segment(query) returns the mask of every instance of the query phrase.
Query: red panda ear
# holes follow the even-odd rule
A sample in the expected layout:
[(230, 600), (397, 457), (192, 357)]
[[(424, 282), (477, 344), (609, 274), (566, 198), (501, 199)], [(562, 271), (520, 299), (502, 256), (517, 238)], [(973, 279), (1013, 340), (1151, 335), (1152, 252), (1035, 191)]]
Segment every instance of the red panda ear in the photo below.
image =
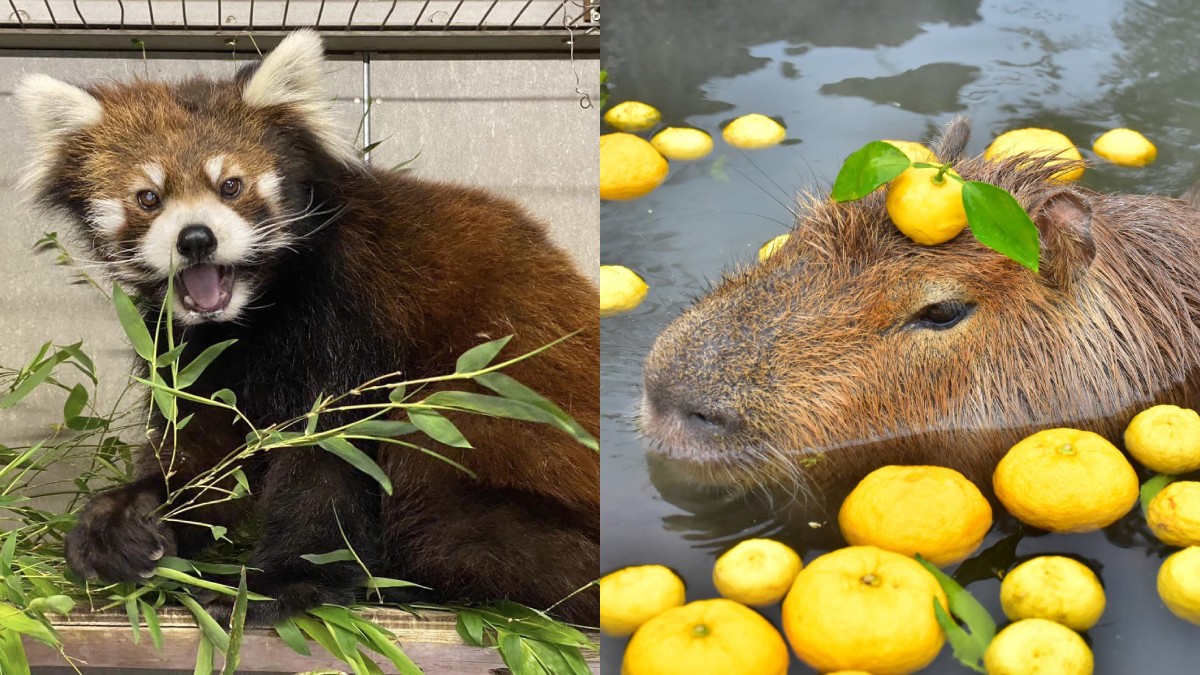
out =
[(34, 156), (29, 163), (29, 169), (22, 182), (25, 188), (37, 190), (51, 170), (62, 150), (62, 144), (68, 136), (100, 122), (103, 115), (101, 103), (93, 96), (82, 89), (43, 74), (36, 74), (24, 78), (16, 88), (15, 97), (27, 127), (31, 133)]
[(321, 84), (325, 62), (323, 58), (323, 41), (317, 33), (308, 29), (301, 29), (294, 32), (280, 42), (276, 49), (267, 55), (242, 89), (242, 100), (251, 107), (260, 108), (283, 106), (299, 116), (304, 127), (313, 134), (323, 149), (336, 159), (348, 164), (359, 160), (348, 143), (341, 139), (330, 114), (331, 97), (326, 94)]

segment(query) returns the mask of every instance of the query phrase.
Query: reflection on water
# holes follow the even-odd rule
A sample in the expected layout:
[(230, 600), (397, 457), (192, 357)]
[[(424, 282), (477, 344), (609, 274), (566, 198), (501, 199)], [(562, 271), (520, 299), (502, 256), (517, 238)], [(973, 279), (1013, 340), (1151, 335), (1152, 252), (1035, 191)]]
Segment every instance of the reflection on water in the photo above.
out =
[[(642, 99), (663, 111), (664, 124), (697, 126), (715, 134), (717, 149), (702, 163), (673, 162), (667, 183), (645, 199), (602, 206), (602, 261), (626, 265), (641, 273), (651, 285), (650, 296), (635, 312), (602, 322), (603, 415), (602, 571), (649, 561), (668, 565), (684, 575), (691, 599), (714, 596), (710, 575), (714, 557), (743, 537), (777, 537), (812, 555), (839, 544), (835, 516), (840, 497), (756, 491), (734, 493), (681, 483), (668, 465), (648, 460), (635, 428), (643, 359), (657, 333), (726, 270), (751, 263), (759, 245), (787, 229), (796, 191), (827, 188), (847, 153), (873, 138), (922, 139), (959, 112), (974, 118), (973, 154), (1004, 129), (1039, 125), (1061, 130), (1084, 148), (1106, 129), (1124, 125), (1140, 130), (1159, 147), (1159, 161), (1140, 171), (1103, 164), (1088, 168), (1082, 185), (1099, 190), (1178, 195), (1200, 176), (1196, 150), (1200, 144), (1200, 4), (1189, 0), (1073, 2), (920, 0), (905, 2), (751, 0), (735, 3), (718, 0), (609, 0), (603, 58), (613, 84), (611, 100)], [(988, 551), (956, 573), (999, 619), (997, 571), (1020, 559), (1047, 552), (1074, 556), (1097, 570), (1109, 593), (1109, 610), (1087, 636), (1097, 655), (1097, 673), (1200, 672), (1195, 627), (1171, 617), (1158, 601), (1154, 578), (1166, 548), (1156, 542), (1136, 512), (1102, 532), (1080, 535), (1026, 533), (1010, 520), (1001, 520), (984, 544)], [(752, 111), (776, 117), (787, 125), (790, 144), (746, 155), (721, 143), (720, 123)], [(616, 675), (625, 641), (604, 638), (602, 672)], [(946, 650), (929, 672), (964, 673)], [(792, 673), (811, 672), (797, 664)]]

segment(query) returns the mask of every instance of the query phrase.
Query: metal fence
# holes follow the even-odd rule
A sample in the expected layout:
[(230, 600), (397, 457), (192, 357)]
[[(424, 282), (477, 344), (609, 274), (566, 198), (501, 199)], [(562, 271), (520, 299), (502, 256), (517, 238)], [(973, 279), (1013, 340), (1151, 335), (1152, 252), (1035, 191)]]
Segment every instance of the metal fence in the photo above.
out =
[[(240, 36), (265, 37), (268, 48), (280, 35), (299, 27), (316, 27), (324, 33), (331, 50), (410, 50), (481, 48), (489, 50), (598, 51), (600, 0), (158, 0), (6, 0), (9, 10), (0, 22), (0, 49), (154, 49), (219, 50), (234, 44)], [(397, 43), (397, 37), (410, 38)]]

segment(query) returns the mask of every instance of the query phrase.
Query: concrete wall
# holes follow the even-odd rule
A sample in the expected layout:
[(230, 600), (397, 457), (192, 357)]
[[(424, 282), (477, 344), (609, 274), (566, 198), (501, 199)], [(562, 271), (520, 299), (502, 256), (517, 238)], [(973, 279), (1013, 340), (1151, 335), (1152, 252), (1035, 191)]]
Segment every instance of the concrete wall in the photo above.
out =
[[(371, 159), (377, 166), (392, 166), (420, 154), (410, 166), (420, 175), (487, 187), (514, 198), (549, 225), (556, 240), (571, 252), (581, 269), (594, 279), (598, 272), (599, 233), (597, 110), (581, 108), (575, 89), (577, 71), (581, 89), (598, 102), (598, 60), (584, 59), (460, 56), (397, 57), (371, 54), (369, 71), (371, 141), (384, 140)], [(128, 350), (104, 294), (87, 285), (73, 285), (69, 268), (54, 267), (52, 255), (33, 255), (32, 246), (46, 231), (67, 232), (64, 223), (48, 220), (22, 206), (13, 188), (20, 171), (29, 160), (12, 97), (15, 84), (27, 73), (43, 72), (75, 83), (148, 74), (156, 78), (175, 78), (199, 71), (220, 75), (232, 74), (238, 64), (229, 57), (161, 55), (144, 62), (139, 54), (74, 55), (0, 52), (0, 280), (0, 365), (23, 366), (45, 340), (65, 345), (82, 340), (86, 351), (96, 359), (105, 398), (112, 400), (126, 384)], [(46, 389), (10, 411), (0, 411), (0, 445), (26, 445), (45, 436), (48, 423), (60, 419), (63, 394)], [(343, 129), (353, 138), (363, 116), (364, 60), (362, 54), (331, 59), (327, 82)]]

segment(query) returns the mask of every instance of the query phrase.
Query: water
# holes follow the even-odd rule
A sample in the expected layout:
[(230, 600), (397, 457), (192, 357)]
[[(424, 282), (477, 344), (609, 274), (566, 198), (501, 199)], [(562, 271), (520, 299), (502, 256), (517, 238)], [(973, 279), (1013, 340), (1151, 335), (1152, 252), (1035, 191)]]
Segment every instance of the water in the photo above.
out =
[[(671, 0), (610, 0), (605, 7), (604, 63), (613, 84), (611, 103), (634, 98), (660, 108), (666, 124), (691, 124), (715, 134), (717, 150), (703, 162), (674, 162), (667, 183), (646, 198), (626, 203), (604, 203), (602, 211), (602, 262), (627, 265), (643, 274), (652, 287), (646, 302), (632, 313), (602, 321), (603, 486), (602, 572), (633, 564), (662, 563), (680, 572), (692, 599), (715, 596), (710, 577), (714, 557), (740, 538), (767, 532), (800, 546), (807, 561), (830, 544), (829, 523), (783, 522), (767, 509), (672, 485), (649, 466), (633, 420), (641, 392), (641, 363), (655, 336), (689, 302), (734, 265), (751, 263), (760, 244), (787, 230), (793, 196), (798, 190), (827, 188), (845, 156), (871, 139), (923, 139), (957, 113), (972, 116), (975, 132), (969, 151), (979, 153), (995, 135), (1012, 128), (1038, 126), (1059, 129), (1085, 148), (1106, 129), (1123, 126), (1139, 129), (1159, 147), (1158, 161), (1143, 170), (1100, 164), (1088, 169), (1081, 185), (1098, 190), (1177, 195), (1199, 179), (1200, 93), (1196, 78), (1200, 65), (1200, 5), (1183, 0), (1156, 3), (1079, 0), (1059, 3), (914, 0), (905, 3), (779, 0), (682, 2)], [(1103, 533), (1015, 537), (999, 542), (1015, 525), (1003, 521), (985, 545), (996, 544), (993, 565), (1049, 551), (1081, 557), (1100, 571), (1110, 602), (1103, 620), (1085, 636), (1096, 651), (1097, 673), (1127, 674), (1152, 666), (1155, 673), (1200, 672), (1196, 627), (1170, 616), (1157, 597), (1154, 578), (1166, 549), (1151, 542), (1136, 514)], [(788, 126), (789, 143), (745, 155), (718, 139), (722, 123), (752, 111), (776, 117)], [(997, 580), (983, 564), (968, 588), (1001, 620)], [(617, 674), (625, 641), (603, 638), (603, 673)], [(966, 673), (946, 648), (927, 673)], [(812, 672), (797, 662), (791, 673)], [(765, 614), (778, 625), (778, 610)]]

